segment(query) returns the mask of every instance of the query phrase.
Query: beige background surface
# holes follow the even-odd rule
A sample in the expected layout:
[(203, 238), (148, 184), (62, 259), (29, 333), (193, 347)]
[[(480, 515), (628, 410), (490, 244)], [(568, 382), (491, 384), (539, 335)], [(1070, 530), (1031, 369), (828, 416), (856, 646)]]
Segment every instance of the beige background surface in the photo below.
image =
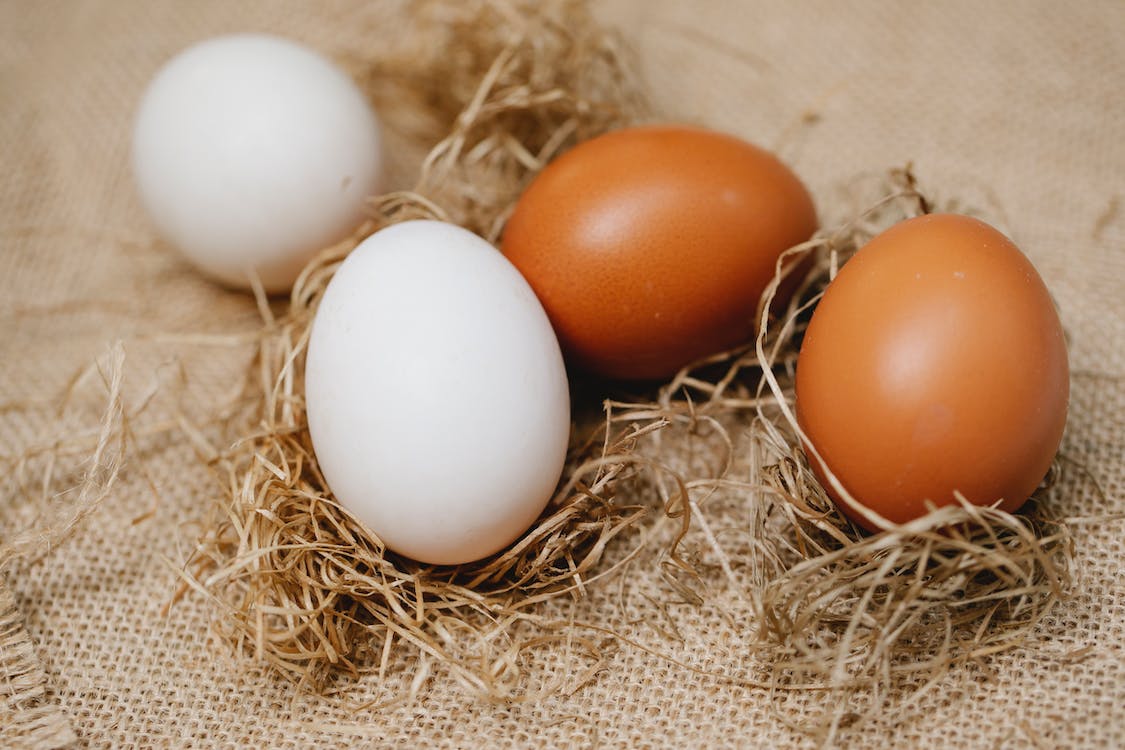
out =
[[(1102, 487), (1073, 471), (1052, 497), (1062, 515), (1098, 521), (1075, 524), (1079, 577), (1073, 593), (1027, 647), (950, 675), (897, 725), (870, 722), (843, 735), (850, 746), (1019, 747), (1119, 747), (1125, 745), (1125, 580), (1122, 570), (1125, 503), (1125, 4), (1118, 2), (736, 2), (615, 2), (600, 6), (636, 46), (657, 103), (668, 115), (728, 130), (777, 150), (809, 184), (828, 223), (850, 210), (841, 188), (856, 176), (911, 162), (934, 193), (985, 202), (1039, 268), (1058, 302), (1071, 339), (1072, 407), (1064, 453), (1090, 467)], [(153, 237), (131, 188), (127, 159), (131, 116), (141, 90), (161, 62), (194, 40), (236, 29), (290, 35), (340, 59), (378, 54), (385, 41), (409, 29), (398, 2), (175, 2), (3, 0), (0, 4), (0, 144), (5, 174), (0, 183), (0, 454), (10, 458), (96, 423), (98, 411), (79, 399), (60, 411), (60, 394), (114, 339), (125, 338), (131, 394), (190, 375), (188, 389), (146, 411), (142, 422), (155, 425), (175, 407), (200, 412), (229, 384), (246, 356), (240, 349), (198, 345), (173, 334), (248, 330), (256, 318), (251, 301), (203, 282)], [(213, 489), (207, 474), (181, 472), (191, 448), (171, 437), (148, 444), (106, 503), (69, 544), (4, 571), (47, 674), (48, 695), (87, 747), (373, 746), (425, 739), (446, 746), (811, 746), (812, 740), (778, 722), (764, 692), (690, 672), (629, 646), (619, 646), (592, 685), (529, 705), (488, 705), (458, 692), (437, 672), (416, 701), (354, 711), (351, 705), (398, 696), (409, 675), (381, 685), (369, 678), (344, 697), (323, 699), (295, 692), (289, 684), (235, 662), (208, 635), (209, 606), (193, 597), (160, 616), (176, 582), (162, 559), (181, 561)], [(669, 607), (683, 640), (662, 639), (651, 625), (653, 608), (642, 595), (673, 600), (654, 565), (631, 569), (632, 593), (618, 606), (615, 589), (597, 591), (574, 607), (575, 616), (611, 625), (700, 669), (738, 675), (750, 667), (737, 614), (740, 604), (716, 581), (704, 607)], [(34, 460), (22, 474), (7, 462), (0, 504), (0, 538), (10, 537), (61, 500), (40, 497)], [(565, 678), (585, 666), (548, 653), (544, 669)], [(94, 398), (102, 390), (96, 372), (85, 372), (76, 391)], [(738, 505), (721, 505), (714, 523), (737, 526)], [(412, 164), (398, 157), (394, 179), (406, 185)]]

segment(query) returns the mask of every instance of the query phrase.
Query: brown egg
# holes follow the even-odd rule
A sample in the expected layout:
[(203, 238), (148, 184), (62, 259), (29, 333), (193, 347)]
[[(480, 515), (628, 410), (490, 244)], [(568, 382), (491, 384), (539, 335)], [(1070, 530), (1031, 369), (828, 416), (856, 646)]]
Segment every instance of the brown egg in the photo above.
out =
[[(979, 220), (957, 215), (926, 215), (900, 223), (874, 238), (842, 267), (813, 314), (798, 357), (796, 390), (798, 422), (833, 474), (854, 498), (891, 521), (903, 523), (924, 515), (926, 499), (939, 506), (954, 502), (954, 490), (978, 506), (995, 503), (1008, 512), (1019, 508), (1044, 478), (1060, 443), (1067, 412), (1069, 374), (1063, 330), (1046, 287), (1027, 258), (1003, 234)], [(866, 528), (874, 528), (831, 492), (844, 512)], [(827, 489), (824, 466), (810, 456), (810, 463)]]
[(700, 129), (664, 126), (623, 129), (582, 143), (547, 166), (523, 194), (504, 232), (502, 251), (526, 277), (544, 305), (570, 363), (594, 373), (620, 379), (665, 378), (696, 358), (737, 345), (754, 335), (754, 312), (782, 251), (811, 237), (817, 226), (813, 202), (799, 179), (774, 156), (734, 137)]

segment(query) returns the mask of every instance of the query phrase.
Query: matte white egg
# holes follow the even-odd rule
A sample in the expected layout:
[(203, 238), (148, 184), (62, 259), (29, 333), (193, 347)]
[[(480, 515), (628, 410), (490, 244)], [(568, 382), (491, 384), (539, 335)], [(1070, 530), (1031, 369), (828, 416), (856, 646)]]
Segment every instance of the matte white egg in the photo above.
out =
[(464, 228), (436, 221), (410, 221), (387, 227), (363, 241), (337, 270), (319, 305), (308, 344), (305, 391), (309, 429), (319, 465), (335, 497), (396, 552), (426, 563), (457, 564), (480, 559), (510, 545), (531, 525), (547, 504), (561, 476), (570, 430), (568, 381), (557, 339), (540, 302), (522, 276), (498, 250)]
[(132, 155), (135, 177), (142, 202), (160, 234), (204, 272), (229, 285), (248, 288), (251, 271), (257, 274), (268, 292), (287, 291), (313, 253), (344, 238), (362, 221), (365, 200), (380, 191), (382, 172), (380, 127), (372, 108), (354, 82), (328, 59), (292, 41), (256, 33), (216, 37), (189, 48), (168, 62), (151, 81), (142, 99), (135, 124)]

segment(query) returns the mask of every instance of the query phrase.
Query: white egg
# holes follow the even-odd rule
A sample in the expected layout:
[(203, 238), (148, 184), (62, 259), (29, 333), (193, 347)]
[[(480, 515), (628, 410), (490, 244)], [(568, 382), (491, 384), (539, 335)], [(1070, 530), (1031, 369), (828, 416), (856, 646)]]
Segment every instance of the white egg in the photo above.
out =
[(541, 513), (558, 483), (565, 459), (570, 427), (568, 382), (558, 342), (542, 306), (523, 277), (497, 249), (465, 229), (437, 221), (410, 221), (391, 226), (371, 235), (351, 253), (330, 282), (317, 311), (308, 346), (305, 392), (309, 429), (319, 465), (335, 497), (396, 552), (426, 563), (456, 564), (479, 559), (503, 549), (519, 537)]
[(161, 235), (206, 273), (232, 286), (249, 287), (250, 272), (257, 274), (268, 292), (286, 291), (314, 252), (347, 236), (362, 221), (365, 200), (380, 190), (382, 167), (380, 128), (373, 110), (354, 82), (329, 60), (294, 42), (266, 35), (244, 34), (212, 38), (183, 51), (164, 66), (147, 87), (138, 111), (133, 138), (133, 167), (142, 202)]

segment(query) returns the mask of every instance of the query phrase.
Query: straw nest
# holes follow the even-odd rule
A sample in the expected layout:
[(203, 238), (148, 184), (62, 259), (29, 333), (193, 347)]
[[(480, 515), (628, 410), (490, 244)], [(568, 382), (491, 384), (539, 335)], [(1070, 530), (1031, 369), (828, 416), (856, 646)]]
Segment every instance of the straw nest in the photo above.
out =
[[(851, 254), (879, 232), (897, 222), (935, 209), (976, 214), (976, 208), (953, 199), (936, 205), (920, 191), (910, 166), (852, 187), (853, 197), (871, 190), (883, 194), (855, 217), (785, 254), (812, 254), (815, 260), (784, 315), (775, 320), (766, 315), (781, 277), (775, 278), (760, 304), (760, 333), (744, 350), (717, 356), (698, 371), (690, 367), (659, 391), (656, 413), (671, 423), (709, 420), (724, 451), (734, 444), (747, 455), (739, 474), (694, 481), (700, 500), (691, 504), (704, 531), (677, 556), (682, 540), (671, 548), (672, 557), (707, 561), (683, 568), (694, 576), (710, 565), (750, 607), (757, 648), (769, 675), (763, 679), (783, 720), (830, 743), (842, 728), (877, 714), (906, 712), (956, 666), (984, 669), (986, 656), (1023, 645), (1068, 590), (1075, 555), (1067, 524), (1052, 513), (1049, 496), (1064, 463), (1057, 458), (1044, 482), (1018, 515), (961, 501), (899, 526), (879, 518), (880, 533), (869, 534), (852, 523), (829, 498), (809, 466), (793, 410), (795, 364), (804, 328), (828, 283)], [(720, 488), (733, 487), (745, 504), (742, 526), (720, 535), (707, 529), (703, 500)], [(810, 690), (822, 693), (821, 701), (793, 701), (792, 695)]]
[[(181, 573), (183, 590), (193, 589), (217, 605), (216, 628), (235, 647), (306, 687), (329, 691), (341, 679), (372, 672), (383, 675), (414, 654), (414, 690), (436, 666), (479, 695), (498, 700), (528, 700), (560, 686), (529, 687), (527, 669), (534, 651), (560, 642), (584, 652), (592, 665), (571, 688), (576, 689), (603, 665), (599, 636), (662, 653), (599, 624), (549, 618), (544, 605), (580, 595), (606, 577), (628, 578), (642, 565), (660, 570), (666, 598), (749, 611), (742, 625), (755, 668), (744, 674), (716, 676), (766, 689), (783, 719), (830, 741), (843, 726), (890, 707), (903, 710), (953, 668), (1023, 644), (1067, 589), (1074, 552), (1066, 525), (1052, 517), (1046, 487), (1017, 515), (969, 505), (945, 507), (915, 522), (873, 534), (861, 533), (835, 508), (808, 468), (792, 411), (794, 364), (804, 326), (826, 284), (856, 247), (893, 222), (931, 209), (907, 168), (879, 181), (880, 198), (849, 220), (786, 253), (809, 256), (799, 291), (777, 319), (766, 314), (779, 278), (766, 292), (757, 340), (686, 368), (666, 384), (639, 394), (579, 394), (570, 456), (560, 489), (538, 522), (508, 551), (458, 568), (426, 566), (395, 555), (333, 500), (310, 445), (303, 404), (303, 356), (318, 301), (336, 268), (357, 242), (381, 225), (417, 217), (451, 220), (495, 242), (521, 189), (548, 160), (579, 140), (650, 116), (623, 44), (594, 20), (582, 2), (522, 3), (478, 0), (468, 3), (421, 3), (401, 54), (359, 65), (375, 97), (394, 97), (400, 111), (390, 125), (432, 144), (413, 190), (379, 197), (371, 221), (346, 242), (322, 252), (305, 270), (284, 307), (258, 296), (264, 322), (243, 390), (226, 418), (236, 437), (223, 451), (192, 435), (224, 489)], [(93, 466), (128, 426), (121, 413), (120, 377), (108, 376), (113, 395)], [(118, 472), (116, 461), (87, 478), (82, 497), (91, 508)], [(824, 700), (789, 700), (796, 695), (824, 695)]]
[[(283, 313), (275, 318), (262, 298), (265, 319), (248, 393), (253, 426), (211, 462), (225, 474), (228, 494), (188, 567), (188, 581), (221, 605), (220, 631), (237, 646), (303, 684), (326, 690), (338, 676), (386, 670), (403, 650), (416, 654), (419, 674), (439, 665), (461, 684), (491, 699), (528, 700), (527, 653), (556, 638), (576, 642), (600, 665), (599, 647), (580, 633), (602, 630), (597, 624), (549, 621), (538, 606), (557, 597), (573, 597), (638, 557), (662, 570), (668, 595), (704, 602), (717, 575), (754, 612), (746, 641), (767, 671), (743, 680), (769, 689), (785, 719), (827, 737), (867, 713), (907, 704), (954, 666), (1020, 644), (1066, 590), (1072, 549), (1067, 530), (1036, 500), (1021, 515), (967, 505), (942, 508), (915, 522), (869, 536), (842, 516), (809, 471), (791, 409), (794, 364), (803, 327), (822, 290), (848, 256), (883, 227), (931, 208), (906, 168), (881, 181), (882, 197), (857, 217), (786, 253), (810, 256), (799, 292), (777, 320), (767, 313), (779, 277), (763, 298), (758, 340), (686, 368), (669, 382), (636, 398), (605, 392), (601, 419), (591, 419), (590, 399), (579, 394), (576, 430), (562, 486), (540, 520), (507, 552), (456, 568), (425, 566), (393, 554), (332, 499), (310, 446), (303, 409), (302, 360), (317, 302), (337, 266), (358, 241), (380, 225), (421, 217), (456, 222), (495, 242), (522, 188), (547, 161), (575, 142), (649, 116), (621, 40), (600, 28), (580, 2), (536, 6), (481, 2), (463, 6), (424, 4), (416, 33), (447, 54), (400, 65), (384, 59), (371, 70), (372, 80), (409, 89), (422, 113), (413, 123), (448, 122), (448, 132), (426, 156), (415, 189), (379, 197), (374, 219), (347, 242), (322, 253), (301, 276)], [(734, 495), (744, 506), (738, 529), (708, 521), (713, 497)], [(832, 699), (789, 710), (788, 693), (827, 690)], [(672, 534), (638, 533), (672, 519)]]
[(450, 132), (429, 151), (414, 189), (381, 196), (374, 205), (375, 217), (345, 242), (324, 251), (302, 272), (284, 312), (276, 319), (267, 300), (258, 293), (265, 322), (247, 390), (248, 432), (211, 461), (226, 478), (229, 493), (188, 567), (190, 583), (221, 603), (226, 614), (220, 628), (236, 645), (299, 681), (321, 689), (341, 674), (357, 675), (375, 664), (384, 673), (396, 649), (414, 649), (423, 663), (440, 663), (468, 688), (494, 698), (511, 698), (520, 678), (520, 653), (551, 637), (540, 634), (528, 641), (509, 637), (519, 623), (537, 622), (534, 605), (545, 599), (577, 593), (604, 572), (596, 569), (608, 544), (642, 516), (645, 509), (616, 501), (613, 487), (643, 464), (636, 443), (663, 425), (660, 418), (622, 424), (608, 411), (598, 419), (582, 418), (572, 441), (562, 484), (537, 524), (507, 551), (481, 561), (452, 568), (420, 564), (387, 551), (377, 537), (332, 500), (309, 441), (303, 402), (303, 360), (316, 305), (337, 267), (360, 240), (381, 226), (418, 217), (451, 221), (494, 240), (526, 181), (562, 148), (638, 117), (644, 103), (629, 82), (617, 38), (601, 30), (580, 2), (557, 3), (540, 10), (494, 2), (419, 4), (415, 35), (426, 42), (374, 65), (368, 75), (381, 96), (408, 97), (425, 111), (410, 122), (422, 136), (444, 117)]

